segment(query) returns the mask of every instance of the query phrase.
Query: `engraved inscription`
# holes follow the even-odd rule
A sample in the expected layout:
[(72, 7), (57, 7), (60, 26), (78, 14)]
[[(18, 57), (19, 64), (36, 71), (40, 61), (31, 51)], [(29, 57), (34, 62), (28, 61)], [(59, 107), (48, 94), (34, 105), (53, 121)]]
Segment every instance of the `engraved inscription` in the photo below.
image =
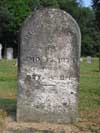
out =
[(33, 33), (32, 31), (28, 31), (24, 38), (25, 41), (28, 40)]
[(40, 63), (41, 62), (41, 58), (36, 56), (35, 57), (29, 56), (28, 56), (23, 60), (32, 61), (34, 63)]
[(76, 59), (72, 58), (73, 59), (67, 58), (55, 58), (57, 59), (53, 58), (55, 59), (45, 57), (41, 58), (43, 57), (36, 57), (38, 56), (34, 57), (32, 56), (28, 56), (24, 58), (24, 60), (31, 61), (34, 63), (45, 62), (50, 62), (55, 63), (53, 62), (59, 63), (66, 62), (64, 63), (71, 62), (75, 63), (76, 61)]
[(23, 26), (21, 31), (20, 44), (20, 55), (19, 59), (20, 63), (20, 69), (18, 79), (18, 89), (19, 87), (18, 96), (18, 111), (17, 109), (18, 116), (17, 120), (20, 122), (35, 122), (33, 121), (42, 122), (52, 122), (63, 123), (72, 122), (76, 119), (77, 113), (77, 95), (79, 84), (79, 63), (80, 33), (77, 25), (75, 21), (70, 15), (65, 12), (58, 9), (44, 9), (42, 10), (38, 10), (33, 13), (26, 21)]
[(41, 75), (33, 74), (32, 77), (34, 80), (40, 80)]

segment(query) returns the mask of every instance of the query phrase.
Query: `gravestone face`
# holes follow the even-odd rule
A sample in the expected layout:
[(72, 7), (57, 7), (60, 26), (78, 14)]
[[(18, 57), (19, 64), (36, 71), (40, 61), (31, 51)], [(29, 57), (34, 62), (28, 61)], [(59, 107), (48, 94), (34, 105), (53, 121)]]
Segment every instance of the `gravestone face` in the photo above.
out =
[(2, 58), (2, 44), (0, 44), (0, 61)]
[(13, 58), (13, 48), (7, 48), (7, 60), (12, 60)]
[(19, 67), (18, 86), (17, 109), (17, 120), (19, 121), (32, 122), (36, 121), (41, 122), (45, 121), (49, 122), (66, 123), (76, 121), (78, 116), (78, 99), (79, 77), (79, 71), (80, 53), (80, 49), (81, 37), (79, 28), (77, 24), (73, 18), (68, 14), (62, 10), (54, 9), (46, 9), (42, 10), (38, 10), (31, 15), (25, 22), (21, 30), (20, 41), (20, 46)]
[(91, 56), (87, 56), (87, 63), (90, 64), (91, 64), (91, 59), (92, 61)]

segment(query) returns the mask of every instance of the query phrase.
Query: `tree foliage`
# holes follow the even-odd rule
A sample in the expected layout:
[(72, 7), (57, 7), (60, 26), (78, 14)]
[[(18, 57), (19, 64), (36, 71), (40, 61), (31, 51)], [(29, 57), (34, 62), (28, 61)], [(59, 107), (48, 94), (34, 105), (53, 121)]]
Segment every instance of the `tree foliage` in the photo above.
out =
[(97, 33), (96, 32), (95, 40), (97, 40), (98, 44), (97, 42), (96, 48), (97, 54), (96, 52), (97, 56), (99, 56), (100, 59), (100, 0), (92, 0), (93, 5), (92, 6), (94, 11), (95, 17), (95, 25)]
[(93, 4), (93, 8), (95, 13), (96, 21), (99, 29), (100, 31), (100, 0), (92, 0)]

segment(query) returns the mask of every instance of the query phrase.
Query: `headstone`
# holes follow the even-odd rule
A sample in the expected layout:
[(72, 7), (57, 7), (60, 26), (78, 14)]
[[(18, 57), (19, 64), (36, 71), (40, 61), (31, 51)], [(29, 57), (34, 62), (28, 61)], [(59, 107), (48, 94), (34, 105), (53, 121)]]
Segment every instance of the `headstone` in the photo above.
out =
[(15, 66), (18, 66), (18, 59), (16, 58)]
[(36, 10), (30, 17), (28, 17), (21, 29), (20, 41), (19, 68), (18, 86), (17, 109), (17, 122), (46, 122), (65, 123), (77, 121), (78, 115), (78, 101), (79, 79), (79, 71), (80, 53), (81, 37), (79, 28), (76, 22), (69, 14), (64, 11), (57, 9), (45, 9), (41, 10)]
[(0, 44), (0, 60), (2, 60), (2, 44)]
[(90, 64), (91, 64), (91, 59), (92, 61), (91, 56), (87, 56), (87, 63)]
[(7, 48), (7, 60), (12, 60), (13, 58), (13, 48)]
[(83, 58), (80, 58), (80, 62), (83, 62)]

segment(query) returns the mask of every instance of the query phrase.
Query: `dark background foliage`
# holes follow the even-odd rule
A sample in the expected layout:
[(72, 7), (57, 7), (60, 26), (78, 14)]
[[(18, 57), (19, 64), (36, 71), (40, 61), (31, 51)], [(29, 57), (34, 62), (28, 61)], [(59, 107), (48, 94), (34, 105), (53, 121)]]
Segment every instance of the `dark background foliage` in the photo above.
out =
[(92, 6), (91, 8), (83, 7), (80, 0), (80, 2), (77, 2), (77, 0), (4, 0), (0, 1), (0, 43), (2, 43), (3, 47), (3, 56), (5, 51), (7, 47), (13, 47), (14, 49), (14, 55), (16, 58), (18, 51), (18, 37), (19, 29), (25, 19), (31, 12), (40, 8), (47, 7), (59, 8), (69, 13), (75, 18), (79, 25), (81, 30), (82, 36), (82, 51), (81, 55), (84, 56), (90, 55), (93, 56), (99, 56), (100, 50), (100, 0), (92, 0)]

